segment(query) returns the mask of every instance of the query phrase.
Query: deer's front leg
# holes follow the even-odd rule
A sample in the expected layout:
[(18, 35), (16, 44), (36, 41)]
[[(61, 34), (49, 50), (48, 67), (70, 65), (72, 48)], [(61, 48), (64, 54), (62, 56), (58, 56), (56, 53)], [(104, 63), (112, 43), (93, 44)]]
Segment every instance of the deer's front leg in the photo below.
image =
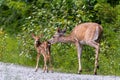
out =
[(82, 47), (83, 46), (79, 44), (79, 43), (78, 41), (76, 44), (78, 55), (78, 62), (79, 66), (78, 73), (79, 74), (82, 72), (81, 61)]
[(52, 64), (51, 57), (50, 45), (49, 47), (48, 50), (48, 55), (47, 55), (49, 62), (50, 69), (53, 74)]
[(35, 72), (37, 72), (38, 68), (39, 59), (40, 57), (40, 53), (37, 54), (37, 59)]
[(47, 56), (44, 56), (44, 63), (43, 74), (45, 71), (48, 72), (47, 63)]
[(53, 72), (51, 60), (51, 56), (50, 55), (48, 56), (50, 69), (53, 74)]

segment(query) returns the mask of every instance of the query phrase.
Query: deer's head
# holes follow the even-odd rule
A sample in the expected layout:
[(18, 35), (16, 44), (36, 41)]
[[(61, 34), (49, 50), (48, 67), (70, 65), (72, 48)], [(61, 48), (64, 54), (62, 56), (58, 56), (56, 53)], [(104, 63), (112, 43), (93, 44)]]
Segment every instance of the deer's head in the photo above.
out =
[(66, 28), (62, 30), (59, 28), (58, 27), (55, 33), (51, 39), (48, 41), (52, 44), (53, 44), (57, 42), (58, 42), (60, 37), (64, 36), (65, 32), (66, 32)]
[(40, 44), (40, 39), (42, 36), (43, 35), (35, 36), (32, 32), (32, 38), (36, 41), (33, 43), (37, 45)]

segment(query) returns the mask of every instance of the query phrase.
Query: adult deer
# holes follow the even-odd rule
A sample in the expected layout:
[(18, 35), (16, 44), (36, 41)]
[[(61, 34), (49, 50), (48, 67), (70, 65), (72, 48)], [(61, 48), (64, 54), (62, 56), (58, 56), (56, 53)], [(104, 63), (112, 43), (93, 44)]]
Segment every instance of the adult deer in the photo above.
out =
[(70, 42), (75, 44), (77, 48), (78, 56), (78, 60), (79, 66), (78, 73), (80, 74), (82, 71), (81, 65), (81, 61), (80, 57), (81, 59), (82, 49), (83, 45), (86, 44), (90, 46), (95, 48), (95, 53), (96, 53), (95, 57), (95, 61), (94, 74), (97, 74), (98, 62), (99, 46), (100, 35), (101, 35), (103, 30), (101, 25), (100, 25), (96, 23), (88, 22), (90, 23), (83, 23), (76, 26), (69, 35), (65, 36), (64, 34), (66, 31), (66, 29), (62, 30), (58, 28), (56, 34), (55, 32), (54, 36), (48, 41), (52, 44), (59, 42), (63, 42), (65, 43)]
[(44, 58), (44, 65), (43, 72), (47, 71), (48, 73), (47, 61), (49, 61), (51, 67), (51, 58), (50, 47), (50, 43), (46, 41), (42, 42), (42, 43), (39, 41), (41, 37), (41, 35), (39, 36), (35, 36), (33, 33), (32, 35), (33, 39), (35, 40), (34, 45), (37, 51), (37, 59), (35, 73), (38, 69), (38, 65), (40, 56), (42, 54)]

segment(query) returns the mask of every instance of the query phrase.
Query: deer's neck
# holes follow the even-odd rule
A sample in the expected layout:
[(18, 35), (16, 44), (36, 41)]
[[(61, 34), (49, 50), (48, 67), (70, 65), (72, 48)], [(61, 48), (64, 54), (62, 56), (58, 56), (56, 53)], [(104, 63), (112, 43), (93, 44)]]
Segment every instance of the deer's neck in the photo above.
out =
[(59, 42), (67, 43), (68, 42), (74, 42), (74, 37), (71, 35), (67, 35), (69, 36), (63, 36), (58, 39)]

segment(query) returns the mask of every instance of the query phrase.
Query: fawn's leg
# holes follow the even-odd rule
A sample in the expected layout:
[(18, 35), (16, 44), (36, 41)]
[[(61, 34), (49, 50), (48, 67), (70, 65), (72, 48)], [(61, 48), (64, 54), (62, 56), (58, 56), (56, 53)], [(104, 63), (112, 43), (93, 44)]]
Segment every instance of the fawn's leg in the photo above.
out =
[(35, 72), (37, 72), (38, 68), (39, 59), (40, 57), (40, 53), (37, 54), (37, 59)]
[(46, 70), (48, 73), (47, 62), (47, 58), (48, 57), (44, 56), (44, 63), (43, 74)]

